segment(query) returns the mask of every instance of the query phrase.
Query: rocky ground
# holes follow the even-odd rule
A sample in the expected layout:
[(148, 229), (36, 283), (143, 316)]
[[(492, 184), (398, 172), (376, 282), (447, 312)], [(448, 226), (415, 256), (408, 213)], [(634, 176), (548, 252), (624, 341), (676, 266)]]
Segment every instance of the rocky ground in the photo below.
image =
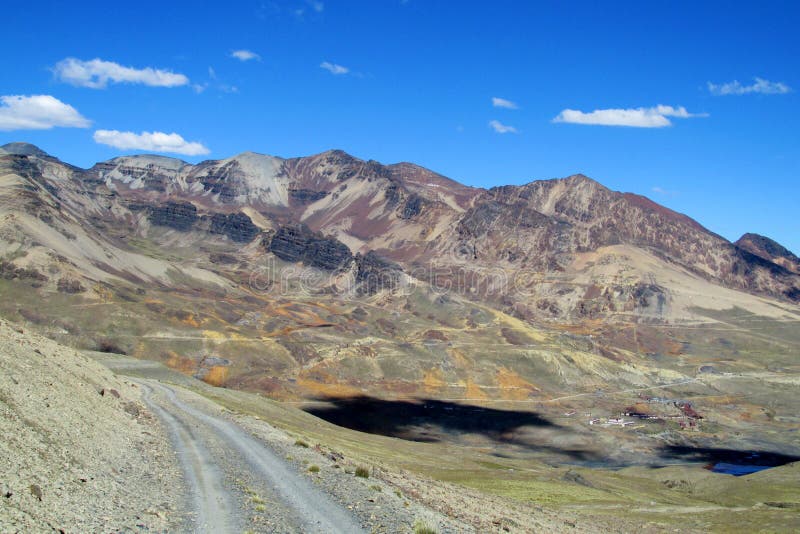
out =
[[(296, 438), (262, 420), (241, 414), (237, 415), (202, 397), (178, 386), (142, 381), (143, 387), (153, 392), (147, 395), (148, 403), (166, 419), (170, 419), (169, 427), (187, 429), (189, 434), (178, 438), (175, 443), (182, 457), (188, 457), (187, 476), (195, 502), (196, 519), (184, 525), (190, 531), (233, 532), (412, 532), (416, 524), (426, 524), (440, 532), (474, 532), (473, 525), (456, 520), (421, 503), (387, 482), (380, 471), (369, 465), (356, 463), (337, 452)], [(198, 458), (192, 458), (196, 451), (200, 451)]]
[(4, 321), (0, 321), (0, 473), (0, 532), (84, 532), (171, 531), (182, 505), (182, 479), (174, 453), (159, 422), (143, 406), (139, 387), (112, 374), (108, 369), (77, 352)]

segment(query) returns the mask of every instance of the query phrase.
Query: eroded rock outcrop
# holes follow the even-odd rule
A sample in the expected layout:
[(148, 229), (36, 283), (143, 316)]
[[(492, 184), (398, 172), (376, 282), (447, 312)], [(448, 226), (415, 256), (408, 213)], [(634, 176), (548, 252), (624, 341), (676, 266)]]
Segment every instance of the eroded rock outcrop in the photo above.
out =
[(314, 232), (304, 224), (288, 224), (280, 228), (273, 236), (268, 245), (268, 249), (283, 261), (302, 262), (307, 265), (330, 271), (342, 270), (351, 263), (353, 257), (348, 247), (333, 237), (326, 237), (320, 233)]
[(400, 286), (402, 269), (396, 264), (383, 258), (373, 251), (371, 251), (364, 255), (356, 255), (356, 261), (357, 269), (356, 274), (357, 290), (359, 294), (364, 294), (371, 295), (384, 290), (393, 290)]
[(210, 218), (210, 232), (217, 234), (223, 234), (229, 237), (232, 241), (240, 243), (247, 243), (252, 241), (259, 232), (259, 229), (246, 214), (242, 213), (225, 214), (219, 213), (215, 213)]
[(152, 206), (149, 208), (148, 219), (153, 225), (163, 226), (182, 231), (189, 231), (198, 219), (197, 209), (193, 204), (182, 202), (169, 202), (162, 206)]

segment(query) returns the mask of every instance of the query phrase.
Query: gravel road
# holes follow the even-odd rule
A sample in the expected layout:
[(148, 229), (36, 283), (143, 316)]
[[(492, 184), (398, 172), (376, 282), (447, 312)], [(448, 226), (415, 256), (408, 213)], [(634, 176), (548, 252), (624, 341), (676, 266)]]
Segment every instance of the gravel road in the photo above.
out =
[(189, 492), (187, 507), (191, 512), (184, 518), (184, 527), (190, 531), (216, 533), (241, 532), (245, 530), (320, 533), (352, 533), (365, 532), (356, 517), (286, 463), (275, 451), (209, 407), (182, 399), (171, 386), (143, 379), (140, 383), (145, 392), (143, 399), (166, 426), (180, 458)]

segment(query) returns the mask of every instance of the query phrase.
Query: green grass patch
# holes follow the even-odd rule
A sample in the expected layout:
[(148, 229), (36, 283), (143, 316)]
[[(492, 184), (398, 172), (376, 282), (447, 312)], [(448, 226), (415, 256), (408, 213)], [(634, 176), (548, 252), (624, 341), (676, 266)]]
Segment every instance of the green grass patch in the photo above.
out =
[(369, 478), (370, 474), (369, 472), (369, 468), (368, 468), (364, 466), (360, 466), (356, 468), (354, 473), (356, 477), (365, 478)]
[(414, 525), (414, 534), (438, 534), (438, 530), (427, 522), (421, 520), (417, 520)]

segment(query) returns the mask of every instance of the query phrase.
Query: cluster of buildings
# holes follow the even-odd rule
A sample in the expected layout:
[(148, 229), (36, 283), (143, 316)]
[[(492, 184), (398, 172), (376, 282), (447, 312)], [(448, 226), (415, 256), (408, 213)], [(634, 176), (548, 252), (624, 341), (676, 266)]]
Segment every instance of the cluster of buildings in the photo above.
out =
[[(673, 420), (677, 421), (681, 429), (699, 430), (699, 421), (704, 418), (697, 412), (689, 401), (639, 395), (640, 399), (650, 404), (657, 404), (677, 408), (678, 413), (657, 413), (664, 410), (658, 410), (654, 412), (640, 404), (628, 407), (620, 413), (619, 417), (602, 418), (592, 417), (591, 413), (584, 414), (588, 417), (588, 425), (595, 426), (610, 427), (614, 426), (625, 427), (635, 424), (635, 420), (624, 419), (629, 418), (641, 420), (655, 420), (660, 421)], [(564, 414), (566, 416), (573, 416), (575, 412), (571, 411)]]

